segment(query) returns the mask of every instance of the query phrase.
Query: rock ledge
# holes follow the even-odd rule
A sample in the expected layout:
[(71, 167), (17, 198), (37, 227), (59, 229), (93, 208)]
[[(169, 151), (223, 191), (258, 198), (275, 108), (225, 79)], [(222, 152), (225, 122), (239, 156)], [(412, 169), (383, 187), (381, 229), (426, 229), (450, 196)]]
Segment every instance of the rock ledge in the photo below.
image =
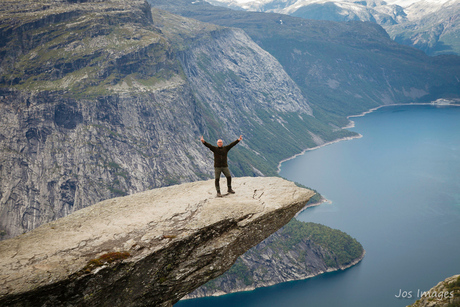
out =
[(124, 197), (107, 200), (99, 203), (12, 239), (0, 242), (0, 305), (17, 306), (36, 305), (57, 306), (65, 305), (106, 306), (170, 306), (202, 284), (218, 276), (227, 270), (239, 256), (288, 222), (306, 203), (315, 192), (297, 187), (294, 183), (275, 177), (245, 177), (234, 179), (234, 188), (237, 193), (216, 199), (213, 180), (189, 183), (157, 189)]

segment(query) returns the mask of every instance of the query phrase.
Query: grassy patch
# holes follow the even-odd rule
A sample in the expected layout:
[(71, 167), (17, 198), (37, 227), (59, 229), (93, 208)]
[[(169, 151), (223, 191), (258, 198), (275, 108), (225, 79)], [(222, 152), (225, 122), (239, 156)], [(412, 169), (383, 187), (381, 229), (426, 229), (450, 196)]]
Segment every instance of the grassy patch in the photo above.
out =
[(128, 258), (131, 256), (129, 252), (110, 252), (112, 253), (108, 253), (104, 254), (97, 258), (93, 259), (90, 260), (87, 264), (82, 270), (83, 273), (89, 273), (95, 269), (104, 265), (106, 265), (114, 262), (123, 260)]

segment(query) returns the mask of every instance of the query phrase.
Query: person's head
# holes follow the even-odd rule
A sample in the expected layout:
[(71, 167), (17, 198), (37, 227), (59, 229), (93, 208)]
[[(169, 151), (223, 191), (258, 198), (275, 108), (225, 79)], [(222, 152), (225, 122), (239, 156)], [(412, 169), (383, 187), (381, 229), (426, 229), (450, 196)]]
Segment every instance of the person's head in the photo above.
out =
[(222, 147), (223, 146), (223, 142), (222, 139), (218, 139), (217, 141), (217, 145), (218, 147)]

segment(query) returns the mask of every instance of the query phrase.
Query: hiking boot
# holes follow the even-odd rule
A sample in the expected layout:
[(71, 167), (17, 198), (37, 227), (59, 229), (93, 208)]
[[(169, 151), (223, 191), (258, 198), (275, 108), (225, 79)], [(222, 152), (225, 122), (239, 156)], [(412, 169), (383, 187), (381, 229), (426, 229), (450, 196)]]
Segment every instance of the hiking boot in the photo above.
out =
[(217, 197), (222, 197), (222, 195), (219, 191), (217, 193)]
[(228, 191), (228, 193), (235, 194), (235, 192), (236, 191), (232, 190), (232, 188), (229, 188)]

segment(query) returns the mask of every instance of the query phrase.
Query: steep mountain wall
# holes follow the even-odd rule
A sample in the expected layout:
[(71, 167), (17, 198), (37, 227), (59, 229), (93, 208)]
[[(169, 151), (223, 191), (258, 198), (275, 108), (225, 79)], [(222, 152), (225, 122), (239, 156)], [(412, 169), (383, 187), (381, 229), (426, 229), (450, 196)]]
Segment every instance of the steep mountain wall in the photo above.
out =
[(430, 55), (447, 54), (455, 54), (460, 55), (460, 49), (458, 37), (459, 29), (458, 20), (460, 4), (457, 0), (417, 1), (381, 1), (369, 0), (365, 1), (339, 0), (324, 1), (318, 0), (299, 0), (281, 1), (277, 0), (236, 2), (229, 0), (206, 0), (211, 4), (239, 10), (280, 13), (307, 19), (335, 21), (363, 21), (375, 23), (385, 28), (393, 39), (399, 43), (415, 47)]
[(297, 85), (309, 99), (310, 105), (315, 111), (314, 115), (322, 122), (328, 122), (339, 127), (346, 126), (346, 116), (358, 114), (376, 106), (399, 103), (428, 102), (441, 98), (460, 98), (460, 57), (451, 55), (431, 57), (416, 49), (398, 44), (391, 39), (382, 27), (374, 23), (353, 21), (349, 22), (336, 22), (320, 20), (308, 20), (280, 14), (235, 11), (220, 7), (213, 6), (208, 3), (189, 0), (148, 0), (152, 5), (187, 17), (221, 25), (241, 28), (260, 46), (274, 56)]
[[(207, 121), (203, 132), (206, 138), (216, 139), (221, 136), (230, 143), (235, 135), (244, 134), (246, 141), (242, 145), (247, 151), (234, 153), (239, 163), (232, 168), (235, 173), (260, 175), (272, 172), (266, 166), (258, 162), (259, 157), (273, 165), (277, 165), (281, 156), (289, 157), (294, 152), (299, 152), (306, 147), (323, 142), (322, 138), (327, 139), (352, 134), (348, 132), (333, 131), (333, 128), (314, 117), (308, 99), (288, 75), (276, 59), (252, 41), (249, 36), (239, 29), (214, 26), (210, 31), (201, 31), (203, 27), (213, 27), (208, 24), (171, 14), (164, 11), (153, 9), (152, 12), (155, 26), (158, 26), (178, 50), (178, 57), (198, 105), (202, 106), (203, 114)], [(197, 29), (194, 34), (184, 38), (183, 32)], [(313, 134), (317, 136), (314, 141)]]
[[(25, 93), (11, 92), (3, 96), (2, 136), (0, 224), (12, 236), (34, 228), (45, 222), (56, 219), (101, 200), (116, 196), (130, 194), (171, 183), (196, 180), (200, 178), (196, 171), (206, 172), (205, 165), (196, 163), (205, 159), (198, 142), (187, 146), (187, 150), (179, 150), (186, 138), (175, 135), (186, 130), (193, 135), (198, 135), (201, 124), (188, 87), (183, 83), (175, 88), (161, 90), (149, 94), (99, 97), (94, 100), (64, 98), (58, 93)], [(178, 114), (183, 114), (179, 121)]]
[(275, 174), (278, 161), (317, 143), (307, 131), (327, 126), (312, 116), (309, 103), (278, 62), (240, 30), (211, 25), (151, 9), (145, 1), (129, 1), (115, 0), (74, 2), (44, 0), (40, 1), (4, 1), (1, 6), (0, 29), (1, 41), (0, 122), (0, 233), (2, 238), (10, 238), (102, 200), (164, 186), (212, 177), (212, 154), (197, 140), (201, 134), (211, 142), (221, 137), (227, 143), (244, 134), (244, 141), (230, 153), (231, 170), (237, 175), (260, 175)]
[(422, 1), (409, 7), (411, 14), (417, 17), (407, 22), (385, 27), (390, 36), (399, 43), (416, 47), (421, 50), (430, 55), (449, 54), (455, 54), (460, 55), (460, 41), (458, 38), (460, 30), (460, 25), (459, 21), (460, 15), (460, 2), (456, 1), (449, 1), (443, 4), (433, 3)]
[[(192, 160), (203, 161), (203, 156), (197, 143), (189, 145), (186, 150), (178, 150), (184, 140), (175, 134), (186, 130), (193, 135), (198, 135), (202, 123), (189, 86), (181, 74), (181, 68), (175, 60), (171, 46), (151, 25), (151, 11), (144, 1), (138, 1), (125, 9), (117, 7), (126, 5), (121, 1), (107, 1), (100, 4), (90, 2), (76, 6), (65, 2), (48, 3), (52, 6), (31, 15), (11, 12), (14, 23), (5, 17), (2, 24), (6, 35), (2, 65), (4, 73), (1, 103), (2, 112), (0, 134), (1, 141), (0, 228), (11, 237), (104, 199), (133, 193), (173, 183), (200, 179), (199, 171), (205, 171), (204, 165), (196, 166)], [(98, 11), (102, 15), (92, 18), (92, 10)]]

